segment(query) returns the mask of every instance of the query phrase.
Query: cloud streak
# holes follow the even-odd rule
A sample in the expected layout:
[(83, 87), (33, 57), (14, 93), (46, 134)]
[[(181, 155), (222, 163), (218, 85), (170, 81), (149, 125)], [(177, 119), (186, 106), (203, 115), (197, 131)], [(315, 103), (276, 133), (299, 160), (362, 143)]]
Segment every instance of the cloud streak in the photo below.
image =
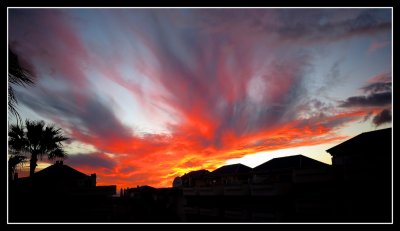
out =
[(350, 97), (339, 106), (343, 107), (371, 107), (382, 106), (386, 106), (391, 104), (391, 92), (385, 92), (381, 93), (376, 93), (365, 96), (356, 96)]
[[(99, 174), (99, 184), (115, 183), (125, 187), (146, 184), (157, 186), (170, 186), (174, 177), (191, 170), (206, 168), (211, 170), (220, 166), (227, 160), (258, 152), (313, 145), (343, 140), (336, 132), (347, 125), (364, 118), (371, 110), (378, 114), (376, 107), (391, 105), (391, 83), (376, 79), (361, 89), (368, 95), (350, 97), (337, 105), (331, 100), (316, 100), (310, 94), (312, 86), (309, 76), (319, 67), (314, 64), (315, 55), (312, 46), (386, 33), (390, 30), (391, 23), (384, 11), (286, 10), (187, 9), (183, 10), (151, 9), (113, 10), (33, 10), (13, 9), (10, 13), (10, 46), (34, 68), (38, 83), (32, 89), (16, 88), (21, 104), (45, 118), (55, 122), (77, 141), (94, 146), (97, 151), (89, 154), (71, 153), (68, 163), (85, 172)], [(337, 61), (327, 68), (333, 82), (341, 78), (342, 72)], [(148, 124), (166, 132), (144, 131), (138, 128), (142, 124)], [(387, 120), (387, 113), (382, 111), (377, 123)]]
[(339, 107), (385, 107), (391, 104), (392, 88), (392, 84), (389, 72), (379, 75), (371, 78), (365, 86), (360, 89), (368, 95), (361, 96), (353, 96), (340, 103)]
[(385, 123), (390, 123), (392, 118), (390, 109), (385, 109), (383, 110), (373, 118), (373, 123), (377, 126), (379, 126)]
[(355, 96), (347, 98), (347, 99), (339, 104), (340, 107), (351, 108), (369, 108), (373, 110), (366, 114), (363, 120), (364, 121), (368, 120), (372, 115), (373, 117), (372, 122), (377, 126), (387, 123), (391, 122), (391, 110), (387, 107), (392, 105), (392, 84), (390, 76), (390, 73), (386, 73), (370, 78), (368, 82), (365, 86), (360, 89), (368, 95), (364, 96)]
[(106, 169), (110, 170), (114, 168), (115, 167), (117, 163), (112, 159), (108, 157), (104, 154), (98, 153), (92, 153), (88, 154), (76, 154), (69, 156), (67, 160), (66, 159), (66, 164), (71, 165), (78, 168), (84, 168)]

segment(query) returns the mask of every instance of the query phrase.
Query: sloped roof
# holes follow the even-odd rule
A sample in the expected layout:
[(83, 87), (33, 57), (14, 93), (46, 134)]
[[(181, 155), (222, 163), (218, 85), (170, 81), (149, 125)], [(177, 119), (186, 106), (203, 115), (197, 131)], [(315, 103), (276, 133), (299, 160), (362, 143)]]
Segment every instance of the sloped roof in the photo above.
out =
[(222, 175), (239, 174), (243, 174), (248, 173), (253, 169), (243, 164), (233, 164), (231, 165), (226, 165), (216, 169), (210, 174), (215, 175)]
[(133, 191), (143, 192), (144, 193), (148, 192), (152, 192), (156, 190), (156, 188), (146, 185), (142, 185), (144, 186), (140, 186), (136, 188), (132, 188)]
[(139, 186), (139, 189), (142, 190), (153, 190), (157, 189), (148, 185), (142, 185), (144, 186)]
[(201, 169), (203, 170), (192, 171), (183, 175), (182, 177), (183, 179), (187, 177), (191, 177), (193, 179), (198, 179), (202, 178), (206, 176), (210, 173), (208, 170), (205, 170)]
[(291, 156), (276, 158), (272, 159), (254, 168), (254, 172), (261, 172), (274, 170), (293, 169), (299, 169), (316, 168), (325, 167), (329, 166), (329, 165), (305, 156), (303, 155), (293, 155), (295, 156)]
[(143, 186), (131, 187), (133, 188), (128, 188), (128, 190), (141, 191), (146, 191), (153, 190), (157, 189), (153, 187), (148, 185), (141, 185)]
[(35, 173), (34, 175), (36, 179), (40, 178), (59, 179), (80, 179), (88, 177), (89, 176), (73, 168), (63, 164), (60, 164), (56, 163), (42, 170)]
[(345, 155), (354, 153), (358, 151), (364, 154), (373, 154), (377, 152), (381, 152), (383, 148), (384, 150), (390, 152), (391, 144), (391, 140), (392, 128), (383, 129), (362, 133), (327, 150), (326, 151), (332, 155)]

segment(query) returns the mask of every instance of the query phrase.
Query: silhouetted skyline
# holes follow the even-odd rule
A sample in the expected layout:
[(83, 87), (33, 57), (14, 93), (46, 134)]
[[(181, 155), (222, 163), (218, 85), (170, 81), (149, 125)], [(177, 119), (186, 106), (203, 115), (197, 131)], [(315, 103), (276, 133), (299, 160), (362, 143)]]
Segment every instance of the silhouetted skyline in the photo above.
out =
[[(160, 187), (171, 186), (173, 179), (193, 170), (206, 169), (211, 171), (223, 165), (238, 163), (254, 167), (272, 158), (286, 155), (303, 154), (329, 164), (330, 156), (326, 150), (353, 136), (379, 128), (391, 127), (392, 93), (392, 12), (391, 8), (369, 9), (189, 9), (79, 9), (73, 8), (51, 9), (11, 9), (8, 18), (9, 45), (19, 58), (22, 65), (34, 75), (35, 87), (24, 88), (16, 86), (14, 90), (19, 102), (18, 111), (23, 119), (41, 120), (57, 124), (71, 139), (63, 146), (69, 157), (63, 162), (83, 172), (96, 173), (98, 185), (115, 184), (123, 188), (141, 185)], [(38, 161), (38, 170), (48, 167), (50, 162)]]
[[(391, 209), (393, 205), (392, 194), (392, 129), (388, 128), (360, 134), (328, 150), (333, 158), (331, 166), (302, 155), (298, 155), (275, 158), (254, 168), (250, 168), (242, 164), (225, 165), (212, 171), (204, 170), (192, 171), (174, 179), (173, 187), (157, 188), (146, 185), (121, 189), (119, 195), (115, 197), (116, 185), (96, 186), (96, 174), (87, 175), (59, 162), (26, 178), (16, 177), (9, 182), (10, 222), (53, 222), (57, 221), (76, 222), (141, 222), (299, 222), (390, 222), (392, 218)], [(40, 200), (40, 205), (33, 214), (30, 209)]]

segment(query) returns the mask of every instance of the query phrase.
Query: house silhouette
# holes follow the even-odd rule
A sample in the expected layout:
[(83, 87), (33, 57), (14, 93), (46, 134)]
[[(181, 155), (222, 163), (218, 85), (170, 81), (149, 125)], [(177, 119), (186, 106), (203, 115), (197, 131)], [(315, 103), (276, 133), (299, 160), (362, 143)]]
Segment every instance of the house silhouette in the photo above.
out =
[(96, 195), (103, 194), (101, 195), (111, 196), (116, 194), (116, 185), (104, 186), (96, 186), (96, 174), (87, 175), (63, 163), (63, 161), (57, 161), (52, 165), (35, 173), (32, 177), (27, 177), (16, 179), (13, 181), (15, 187), (20, 190), (25, 190), (36, 192), (38, 193), (51, 191), (63, 194), (81, 194)]
[[(392, 128), (362, 133), (327, 150), (332, 156), (332, 166), (302, 155), (298, 155), (274, 158), (253, 168), (240, 164), (225, 165), (210, 172), (204, 169), (190, 172), (174, 179), (173, 188), (154, 188), (146, 185), (122, 190), (121, 197), (110, 197), (111, 191), (115, 194), (115, 186), (96, 186), (96, 174), (87, 175), (59, 162), (34, 174), (33, 178), (21, 178), (14, 181), (10, 188), (10, 221), (86, 221), (119, 221), (148, 222), (177, 221), (200, 222), (390, 222), (392, 214)], [(35, 208), (35, 214), (29, 210), (25, 211), (25, 208)]]
[(332, 156), (332, 165), (351, 168), (359, 170), (364, 168), (374, 169), (378, 171), (375, 174), (385, 173), (386, 177), (391, 170), (392, 136), (391, 138), (392, 131), (391, 127), (384, 129), (363, 133), (348, 140), (327, 150)]
[(201, 170), (187, 173), (181, 177), (182, 182), (191, 176), (196, 176), (194, 181), (189, 184), (181, 184), (181, 188), (184, 199), (183, 208), (183, 217), (185, 221), (217, 221), (290, 222), (387, 222), (391, 220), (391, 212), (392, 202), (391, 185), (392, 129), (388, 128), (360, 134), (327, 150), (332, 156), (332, 166), (302, 155), (298, 155), (274, 158), (252, 169), (246, 166), (239, 164), (223, 166), (211, 172)]
[(87, 175), (67, 165), (63, 164), (63, 161), (56, 161), (56, 163), (42, 170), (35, 173), (33, 177), (33, 180), (35, 184), (45, 188), (50, 187), (57, 189), (67, 190), (78, 189), (87, 189), (92, 188), (96, 186), (96, 174)]
[(257, 166), (252, 170), (257, 173), (274, 171), (275, 170), (296, 169), (302, 169), (319, 168), (323, 168), (327, 166), (327, 164), (321, 162), (300, 154), (299, 155), (295, 155), (291, 156), (274, 158)]
[(63, 163), (63, 161), (56, 161), (56, 163), (42, 170), (37, 172), (31, 177), (27, 177), (16, 179), (10, 183), (9, 192), (9, 199), (10, 209), (9, 213), (10, 221), (40, 222), (53, 221), (51, 222), (76, 221), (103, 221), (112, 215), (112, 196), (116, 194), (116, 185), (102, 186), (96, 186), (96, 174), (87, 175)]
[(343, 213), (343, 219), (351, 221), (367, 221), (371, 222), (378, 221), (391, 221), (392, 199), (392, 128), (386, 128), (369, 132), (365, 132), (327, 150), (332, 156), (332, 162), (335, 172), (336, 186), (333, 190), (334, 194), (338, 201), (337, 206)]

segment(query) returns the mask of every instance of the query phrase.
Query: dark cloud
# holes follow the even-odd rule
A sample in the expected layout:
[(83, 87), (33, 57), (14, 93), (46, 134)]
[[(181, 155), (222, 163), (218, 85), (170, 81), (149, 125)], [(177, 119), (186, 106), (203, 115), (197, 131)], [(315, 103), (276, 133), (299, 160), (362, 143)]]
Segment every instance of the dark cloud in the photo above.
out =
[[(41, 89), (39, 87), (28, 92), (24, 89), (18, 89), (18, 93), (21, 103), (46, 117), (55, 118), (62, 118), (68, 121), (71, 128), (77, 129), (96, 136), (103, 137), (107, 137), (111, 136), (118, 137), (130, 137), (130, 130), (120, 122), (113, 112), (111, 107), (94, 95), (90, 95), (82, 92), (74, 92), (73, 90), (57, 91), (46, 89)], [(86, 104), (83, 107), (82, 103)]]
[[(324, 42), (333, 42), (358, 36), (375, 34), (391, 30), (391, 14), (389, 9), (373, 9), (369, 10), (361, 9), (343, 9), (339, 11), (336, 9), (256, 9), (238, 10), (216, 9), (214, 10), (200, 10), (191, 12), (203, 21), (202, 27), (210, 28), (218, 35), (229, 33), (240, 33), (256, 35), (247, 37), (256, 37), (261, 34), (269, 36), (262, 41), (267, 42), (273, 42), (275, 46), (284, 45), (291, 45), (294, 41), (296, 45), (301, 44), (312, 44)], [(200, 26), (199, 29), (205, 29)]]
[[(372, 107), (377, 108), (383, 110), (378, 114), (376, 114), (373, 118), (372, 122), (377, 126), (381, 125), (383, 123), (390, 122), (391, 120), (390, 109), (381, 109), (386, 107), (391, 105), (392, 92), (392, 85), (389, 73), (385, 73), (374, 77), (370, 79), (368, 84), (360, 89), (369, 95), (363, 96), (358, 96), (350, 97), (339, 105), (341, 107), (357, 107), (355, 108)], [(364, 122), (370, 119), (376, 112), (371, 111), (367, 113), (361, 121)]]
[[(356, 34), (365, 30), (377, 31), (389, 22), (381, 19), (376, 11), (349, 11), (343, 19), (334, 19), (339, 12), (332, 10), (262, 10), (234, 11), (221, 9), (214, 11), (205, 10), (193, 11), (189, 14), (181, 14), (168, 10), (153, 11), (151, 10), (136, 14), (123, 14), (127, 24), (137, 25), (129, 33), (139, 41), (143, 39), (159, 65), (157, 72), (161, 74), (151, 76), (171, 94), (162, 102), (178, 111), (178, 115), (190, 121), (196, 113), (196, 121), (215, 120), (214, 143), (219, 143), (218, 137), (227, 130), (233, 130), (238, 135), (257, 131), (293, 119), (296, 115), (292, 109), (305, 94), (302, 78), (307, 67), (307, 61), (311, 58), (306, 55), (297, 55), (297, 51), (284, 54), (280, 51), (276, 59), (264, 63), (257, 59), (257, 63), (268, 66), (268, 70), (260, 77), (265, 86), (258, 102), (251, 102), (245, 93), (252, 90), (247, 88), (252, 77), (263, 70), (252, 69), (256, 51), (261, 52), (265, 47), (255, 46), (246, 34), (246, 26), (265, 27), (269, 33), (277, 33), (279, 38), (314, 40), (333, 37), (342, 37), (350, 33)], [(76, 128), (101, 137), (115, 136), (125, 138), (132, 136), (128, 129), (116, 118), (111, 105), (93, 96), (87, 96), (84, 88), (81, 92), (48, 92), (33, 100), (26, 96), (26, 105), (34, 110), (41, 110), (46, 113), (65, 118)], [(87, 79), (87, 76), (82, 76), (82, 68), (78, 61), (68, 65), (68, 72), (64, 70), (63, 59), (57, 56), (51, 60), (60, 60), (52, 65), (58, 71), (80, 79)], [(87, 62), (87, 49), (75, 34), (68, 35), (66, 43), (71, 45), (74, 56)], [(192, 20), (198, 17), (206, 23), (195, 24), (199, 30), (194, 30), (181, 23), (182, 20)], [(336, 80), (340, 74), (340, 62), (336, 61), (329, 72), (329, 78)], [(64, 13), (56, 12), (61, 16), (60, 23), (67, 31), (71, 31), (71, 23), (67, 23)], [(204, 145), (209, 145), (209, 138), (197, 137)], [(57, 14), (45, 14), (40, 20), (51, 19)], [(46, 22), (57, 34), (61, 34), (51, 22)], [(36, 21), (40, 11), (29, 15)], [(13, 29), (16, 41), (19, 30)], [(353, 103), (364, 99), (348, 99)], [(32, 32), (38, 41), (40, 34)], [(138, 18), (147, 23), (137, 24)], [(14, 19), (15, 28), (21, 24)], [(233, 28), (232, 24), (243, 20)], [(220, 25), (222, 32), (214, 27)], [(267, 49), (273, 55), (275, 50)], [(80, 81), (71, 81), (78, 85)], [(86, 103), (81, 103), (82, 98)]]
[(340, 118), (332, 119), (326, 122), (322, 122), (321, 125), (328, 128), (337, 128), (345, 124), (355, 120), (355, 119), (360, 118), (357, 116), (349, 116)]
[(383, 110), (373, 118), (373, 123), (377, 126), (379, 126), (385, 123), (387, 123), (391, 122), (391, 113), (390, 109), (385, 109)]
[(383, 92), (387, 92), (391, 91), (392, 87), (392, 83), (390, 82), (375, 82), (377, 83), (373, 83), (366, 85), (368, 86), (363, 87), (362, 90), (367, 93), (374, 93)]
[(391, 92), (383, 92), (385, 93), (381, 93), (371, 94), (367, 96), (358, 96), (350, 97), (339, 105), (341, 107), (367, 107), (386, 106), (391, 104)]
[(344, 16), (342, 20), (333, 19), (335, 12), (334, 10), (326, 9), (316, 11), (308, 9), (298, 10), (287, 9), (278, 12), (277, 21), (281, 22), (271, 26), (276, 29), (278, 36), (283, 40), (302, 42), (308, 43), (336, 41), (357, 36), (377, 33), (391, 30), (390, 16), (389, 11), (381, 10), (366, 11), (354, 10), (346, 10), (341, 12)]
[(85, 169), (90, 168), (100, 168), (113, 169), (116, 165), (117, 163), (106, 155), (102, 153), (91, 153), (87, 154), (74, 154), (69, 155), (67, 159), (66, 158), (65, 163), (73, 167), (84, 167)]
[[(29, 57), (27, 61), (36, 65), (35, 73), (41, 77), (33, 89), (18, 89), (21, 103), (40, 115), (64, 126), (78, 142), (94, 145), (100, 153), (71, 155), (68, 161), (72, 164), (90, 169), (97, 167), (107, 169), (102, 177), (113, 179), (113, 174), (120, 173), (128, 177), (126, 182), (151, 183), (172, 177), (170, 169), (184, 169), (188, 167), (212, 167), (231, 158), (241, 157), (246, 153), (283, 148), (287, 148), (289, 144), (308, 145), (326, 142), (319, 137), (363, 115), (344, 114), (334, 118), (332, 106), (328, 102), (318, 101), (307, 102), (310, 98), (309, 91), (313, 86), (305, 78), (313, 67), (312, 51), (304, 45), (327, 42), (390, 31), (390, 10), (383, 10), (277, 9), (188, 9), (183, 10), (161, 9), (110, 11), (84, 10), (75, 9), (51, 11), (11, 10), (10, 38), (19, 55)], [(131, 106), (128, 98), (110, 100), (120, 96), (110, 84), (114, 83), (126, 90), (147, 109), (163, 109), (172, 119), (166, 122), (170, 133), (167, 137), (160, 134), (138, 135), (122, 122), (119, 117), (140, 123), (137, 112), (119, 115), (116, 108), (125, 109)], [(352, 97), (341, 104), (347, 107), (389, 104), (391, 94), (380, 90), (386, 87), (375, 85), (365, 90), (372, 95)], [(328, 71), (326, 84), (330, 87), (342, 79), (341, 62), (336, 60)], [(299, 122), (297, 107), (304, 103), (305, 119)], [(148, 120), (157, 119), (161, 114), (153, 113)], [(110, 158), (101, 152), (112, 153), (115, 159)], [(252, 147), (242, 153), (237, 151), (245, 147)]]
[(124, 167), (120, 169), (120, 172), (124, 173), (128, 173), (134, 171), (135, 169), (135, 168), (131, 166), (126, 166), (128, 167)]
[(374, 77), (370, 79), (368, 84), (360, 89), (369, 95), (363, 96), (356, 96), (350, 97), (339, 105), (341, 107), (350, 107), (361, 108), (365, 107), (374, 108), (382, 110), (379, 114), (375, 114), (376, 112), (371, 111), (366, 114), (360, 122), (364, 122), (368, 120), (373, 116), (372, 122), (377, 126), (391, 121), (391, 111), (388, 109), (382, 109), (392, 104), (391, 97), (392, 99), (392, 85), (389, 73), (385, 73)]
[(91, 133), (96, 135), (105, 137), (110, 136), (116, 136), (125, 138), (130, 136), (128, 129), (125, 127), (115, 115), (110, 104), (107, 105), (103, 102), (92, 97), (88, 102), (86, 106), (81, 112), (82, 112), (78, 117), (82, 122), (90, 131)]

